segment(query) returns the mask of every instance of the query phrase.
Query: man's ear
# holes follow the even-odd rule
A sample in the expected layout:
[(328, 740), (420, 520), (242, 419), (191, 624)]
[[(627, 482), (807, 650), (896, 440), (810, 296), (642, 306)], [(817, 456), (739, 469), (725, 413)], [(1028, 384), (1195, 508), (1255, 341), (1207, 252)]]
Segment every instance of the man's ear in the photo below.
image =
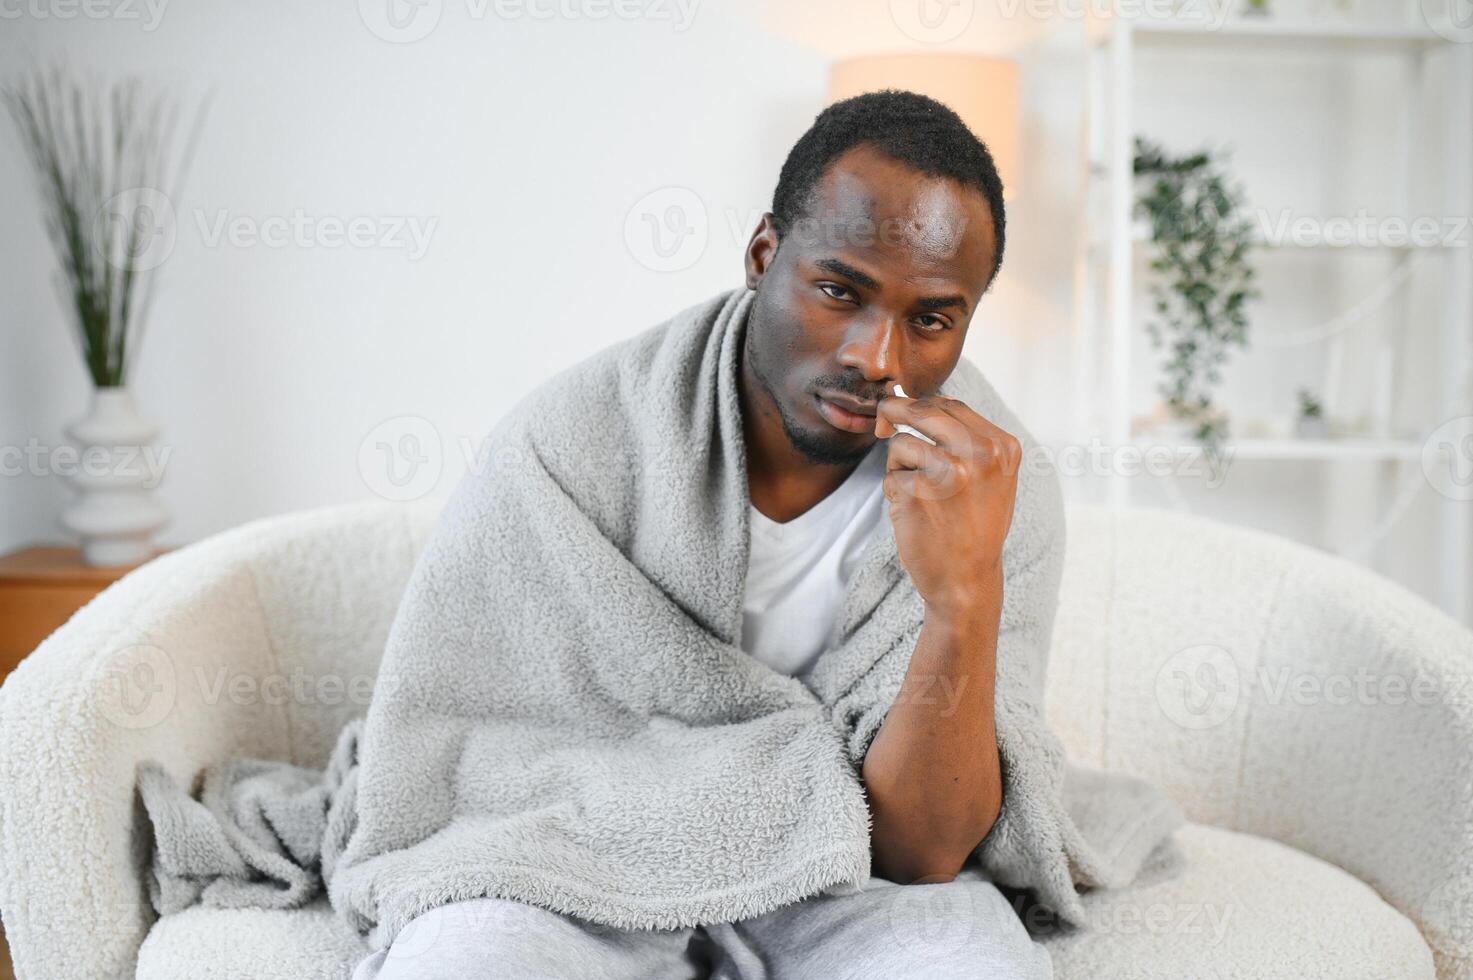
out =
[(778, 247), (778, 237), (774, 217), (771, 212), (766, 212), (762, 216), (748, 244), (745, 255), (746, 287), (755, 290), (775, 257)]

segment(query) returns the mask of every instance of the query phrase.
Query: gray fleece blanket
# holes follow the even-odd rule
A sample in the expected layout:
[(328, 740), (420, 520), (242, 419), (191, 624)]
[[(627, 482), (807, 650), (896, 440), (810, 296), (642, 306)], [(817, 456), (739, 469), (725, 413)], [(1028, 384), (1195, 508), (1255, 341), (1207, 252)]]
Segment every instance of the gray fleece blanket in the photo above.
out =
[[(477, 895), (503, 896), (620, 928), (661, 928), (734, 921), (821, 893), (855, 887), (870, 875), (870, 823), (859, 767), (901, 684), (923, 620), (923, 605), (899, 562), (889, 520), (881, 521), (841, 608), (839, 640), (804, 681), (772, 671), (740, 648), (749, 505), (738, 379), (746, 316), (753, 293), (741, 288), (714, 297), (557, 375), (516, 406), (489, 434), (485, 467), (467, 475), (454, 491), (414, 570), (391, 628), (368, 715), (344, 728), (325, 773), (274, 762), (236, 759), (206, 771), (198, 801), (150, 762), (140, 767), (139, 786), (155, 831), (150, 891), (160, 914), (194, 904), (295, 908), (326, 887), (332, 906), (377, 948), (428, 908)], [(1074, 767), (1043, 720), (1043, 681), (1066, 540), (1058, 475), (1025, 465), (1004, 556), (1005, 594), (997, 656), (996, 722), (1004, 785), (1002, 814), (973, 857), (995, 882), (1025, 891), (1060, 924), (1087, 925), (1078, 889), (1119, 886), (1180, 867), (1172, 833), (1184, 816), (1165, 795), (1139, 779)], [(1031, 435), (965, 358), (942, 388), (1032, 446)]]

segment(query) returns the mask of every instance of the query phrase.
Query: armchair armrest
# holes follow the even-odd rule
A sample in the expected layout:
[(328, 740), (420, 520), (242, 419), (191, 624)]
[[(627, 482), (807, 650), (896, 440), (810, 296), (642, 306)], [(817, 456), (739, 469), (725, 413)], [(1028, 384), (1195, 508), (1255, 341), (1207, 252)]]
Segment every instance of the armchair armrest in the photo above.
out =
[(19, 665), (0, 689), (0, 910), (20, 978), (133, 977), (138, 949), (155, 918), (146, 881), (152, 828), (135, 785), (137, 763), (151, 759), (193, 793), (204, 769), (238, 755), (322, 766), (345, 721), (365, 713), (388, 629), (407, 579), (444, 502), (430, 497), (410, 504), (364, 501), (258, 519), (160, 557), (129, 574), (93, 599)]
[(0, 908), (19, 977), (133, 977), (137, 949), (154, 919), (144, 880), (148, 823), (135, 791), (135, 766), (143, 758), (155, 759), (187, 787), (202, 768), (237, 754), (286, 757), (285, 708), (261, 697), (240, 697), (242, 679), (259, 681), (271, 668), (271, 651), (261, 607), (239, 534), (226, 534), (162, 556), (130, 574), (92, 600), (18, 666), (0, 689)]
[(1075, 760), (1102, 768), (1129, 771), (1167, 790), (1191, 820), (1278, 840), (1337, 865), (1370, 885), (1418, 926), (1434, 952), (1440, 977), (1473, 978), (1473, 632), (1407, 589), (1346, 560), (1264, 533), (1169, 512), (1075, 506), (1049, 678), (1047, 714)]

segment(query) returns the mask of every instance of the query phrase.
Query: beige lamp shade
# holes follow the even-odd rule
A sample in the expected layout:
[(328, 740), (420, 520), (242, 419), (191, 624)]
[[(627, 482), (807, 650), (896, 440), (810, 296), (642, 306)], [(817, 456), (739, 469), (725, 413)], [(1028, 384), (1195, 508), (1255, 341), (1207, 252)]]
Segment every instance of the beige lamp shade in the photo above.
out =
[(921, 53), (865, 56), (838, 61), (831, 68), (829, 102), (887, 88), (908, 90), (934, 98), (953, 109), (991, 152), (1003, 182), (1005, 200), (1015, 197), (1019, 141), (1019, 87), (1017, 66), (1009, 60), (974, 55)]

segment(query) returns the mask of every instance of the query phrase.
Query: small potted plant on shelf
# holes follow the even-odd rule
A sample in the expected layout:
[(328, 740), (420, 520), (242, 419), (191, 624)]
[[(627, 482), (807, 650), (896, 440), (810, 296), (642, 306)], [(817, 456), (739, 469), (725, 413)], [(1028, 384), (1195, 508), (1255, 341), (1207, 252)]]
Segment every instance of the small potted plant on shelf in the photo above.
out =
[(1321, 439), (1327, 437), (1328, 429), (1321, 402), (1309, 388), (1301, 387), (1297, 393), (1299, 408), (1295, 426), (1295, 433), (1298, 438), (1309, 439)]
[(1252, 285), (1256, 273), (1248, 259), (1253, 240), (1251, 221), (1242, 214), (1243, 194), (1230, 182), (1223, 159), (1209, 150), (1174, 156), (1142, 137), (1136, 137), (1133, 170), (1137, 184), (1136, 212), (1149, 220), (1152, 277), (1146, 282), (1153, 310), (1145, 325), (1154, 347), (1169, 350), (1158, 390), (1172, 419), (1187, 426), (1206, 453), (1217, 455), (1228, 435), (1228, 414), (1213, 402), (1213, 388), (1221, 379), (1221, 369), (1232, 347), (1247, 348), (1247, 303), (1260, 295)]

